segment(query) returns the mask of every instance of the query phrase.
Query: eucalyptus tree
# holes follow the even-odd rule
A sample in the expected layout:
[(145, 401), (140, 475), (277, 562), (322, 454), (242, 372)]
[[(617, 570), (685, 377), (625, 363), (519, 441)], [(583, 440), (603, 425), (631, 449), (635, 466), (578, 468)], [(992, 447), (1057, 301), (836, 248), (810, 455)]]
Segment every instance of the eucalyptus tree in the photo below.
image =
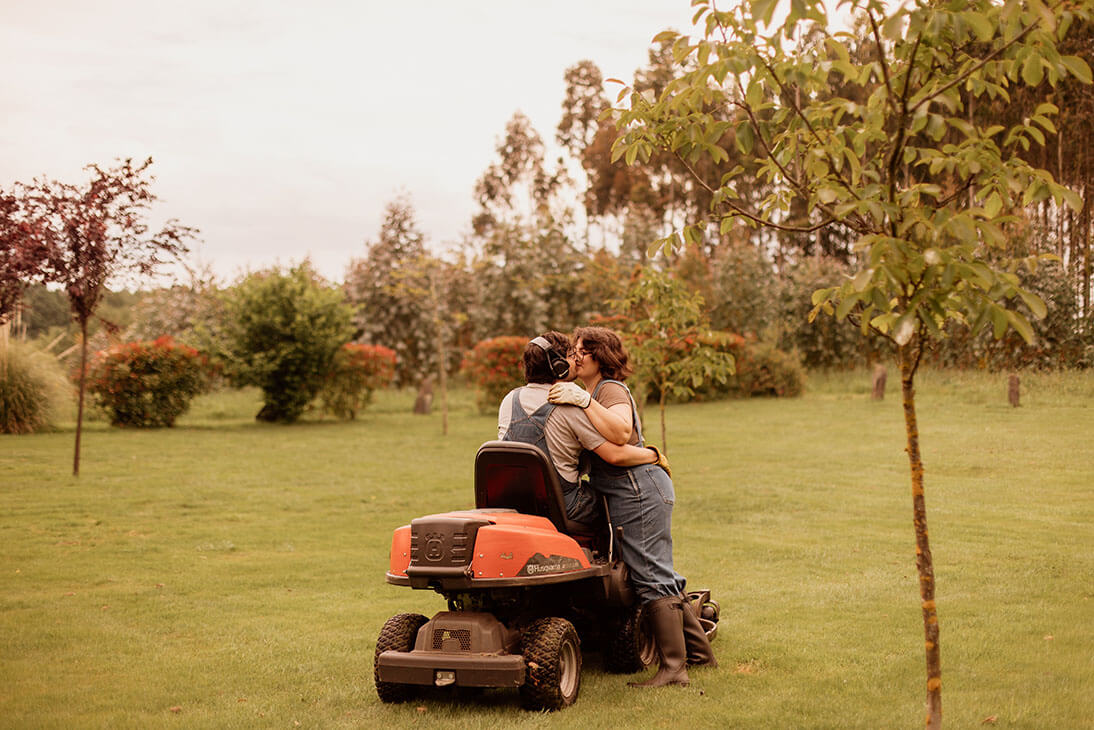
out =
[(432, 370), (435, 354), (434, 349), (433, 316), (424, 300), (406, 282), (426, 254), (425, 238), (419, 228), (412, 202), (401, 195), (387, 204), (377, 239), (368, 244), (365, 258), (352, 260), (346, 271), (344, 288), (349, 301), (356, 309), (355, 321), (363, 341), (389, 347), (397, 353), (396, 384), (401, 387), (420, 385)]
[[(1046, 101), (1025, 118), (1004, 124), (970, 118), (964, 105), (971, 99), (1007, 99), (1016, 85), (1056, 84), (1069, 76), (1089, 84), (1092, 72), (1082, 57), (1060, 53), (1058, 45), (1074, 22), (1091, 17), (1092, 0), (980, 0), (946, 3), (918, 0), (902, 5), (875, 0), (850, 0), (841, 4), (868, 39), (871, 53), (851, 57), (852, 33), (833, 32), (822, 0), (794, 0), (776, 20), (777, 0), (750, 0), (720, 9), (713, 0), (693, 0), (698, 36), (693, 39), (668, 30), (654, 40), (669, 44), (681, 71), (654, 98), (629, 88), (621, 91), (618, 123), (624, 131), (613, 152), (631, 164), (668, 150), (693, 167), (698, 159), (730, 163), (733, 169), (717, 178), (696, 178), (711, 194), (710, 216), (664, 238), (669, 247), (699, 240), (708, 223), (725, 232), (739, 224), (800, 234), (840, 225), (852, 231), (855, 266), (844, 283), (814, 292), (811, 318), (823, 313), (854, 322), (863, 334), (875, 332), (893, 342), (899, 364), (912, 496), (917, 566), (926, 651), (927, 726), (940, 728), (942, 715), (940, 647), (933, 561), (928, 536), (914, 380), (926, 348), (956, 320), (1001, 337), (1010, 327), (1030, 339), (1032, 328), (1013, 303), (1021, 300), (1036, 317), (1044, 314), (1044, 303), (1020, 286), (1015, 263), (1004, 263), (993, 253), (1006, 245), (1005, 227), (1016, 209), (1047, 199), (1079, 208), (1080, 198), (1020, 155), (1052, 126), (1058, 108)], [(772, 188), (757, 206), (741, 195), (750, 167)], [(804, 225), (787, 217), (797, 200), (816, 215)], [(734, 129), (734, 148), (720, 143), (729, 129)]]
[(546, 159), (546, 148), (542, 138), (526, 116), (518, 110), (506, 125), (505, 132), (496, 142), (496, 157), (476, 182), (475, 195), (480, 209), (471, 222), (476, 235), (487, 235), (495, 228), (548, 220), (567, 220), (570, 214), (560, 200), (559, 193), (569, 181), (563, 165), (550, 165)]

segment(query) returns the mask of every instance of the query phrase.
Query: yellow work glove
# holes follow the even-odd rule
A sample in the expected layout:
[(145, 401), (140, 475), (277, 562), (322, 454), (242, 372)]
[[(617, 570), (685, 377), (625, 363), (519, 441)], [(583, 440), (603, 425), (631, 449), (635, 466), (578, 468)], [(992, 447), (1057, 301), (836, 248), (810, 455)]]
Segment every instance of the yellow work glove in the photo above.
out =
[(659, 450), (656, 446), (648, 445), (647, 448), (653, 451), (657, 458), (656, 465), (662, 468), (670, 478), (671, 476), (671, 471), (669, 462), (666, 455)]

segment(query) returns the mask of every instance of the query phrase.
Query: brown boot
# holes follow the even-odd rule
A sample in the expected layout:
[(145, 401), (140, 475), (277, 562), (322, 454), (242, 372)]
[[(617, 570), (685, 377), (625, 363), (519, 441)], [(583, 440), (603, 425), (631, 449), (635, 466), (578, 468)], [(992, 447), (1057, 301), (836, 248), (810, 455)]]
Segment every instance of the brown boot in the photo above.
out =
[(685, 640), (687, 665), (703, 665), (717, 668), (718, 663), (714, 655), (713, 648), (703, 627), (695, 613), (693, 605), (684, 598), (683, 603), (683, 631)]
[(666, 596), (648, 603), (645, 608), (648, 623), (658, 646), (660, 657), (660, 663), (657, 673), (650, 679), (643, 682), (630, 682), (629, 686), (644, 687), (657, 687), (669, 685), (679, 685), (686, 686), (690, 683), (687, 671), (687, 653), (685, 645), (683, 627), (683, 600), (678, 596)]

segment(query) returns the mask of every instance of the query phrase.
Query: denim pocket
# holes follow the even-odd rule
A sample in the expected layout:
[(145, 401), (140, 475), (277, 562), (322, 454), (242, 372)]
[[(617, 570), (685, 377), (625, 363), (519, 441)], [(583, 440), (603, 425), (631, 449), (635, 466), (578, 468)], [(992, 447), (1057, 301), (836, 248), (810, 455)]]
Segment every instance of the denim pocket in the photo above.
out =
[(674, 486), (671, 479), (664, 470), (656, 466), (651, 466), (646, 468), (642, 476), (644, 481), (651, 484), (664, 503), (668, 505), (674, 505), (675, 501), (675, 495)]

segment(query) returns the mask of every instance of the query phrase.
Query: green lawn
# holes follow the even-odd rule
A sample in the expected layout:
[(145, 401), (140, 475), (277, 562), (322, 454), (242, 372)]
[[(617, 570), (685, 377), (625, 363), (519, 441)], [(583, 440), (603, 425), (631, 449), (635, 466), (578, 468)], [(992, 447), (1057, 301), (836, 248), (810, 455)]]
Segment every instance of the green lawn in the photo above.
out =
[[(553, 716), (523, 712), (514, 693), (496, 692), (387, 706), (377, 702), (371, 679), (372, 649), (380, 626), (390, 614), (410, 610), (431, 614), (445, 606), (437, 594), (388, 586), (383, 580), (391, 529), (421, 514), (472, 506), (472, 460), (478, 444), (494, 436), (494, 418), (473, 413), (469, 392), (455, 393), (448, 437), (441, 437), (440, 416), (413, 416), (410, 393), (384, 393), (356, 423), (313, 420), (289, 428), (253, 423), (254, 392), (203, 397), (175, 429), (141, 432), (89, 425), (79, 480), (70, 477), (72, 432), (0, 438), (0, 727), (21, 727), (570, 727), (919, 728), (925, 681), (909, 484), (899, 399), (871, 402), (867, 376), (815, 376), (801, 399), (722, 402), (670, 407), (667, 426), (678, 496), (674, 527), (677, 566), (693, 587), (710, 587), (723, 607), (717, 669), (693, 670), (689, 689), (633, 690), (589, 654), (578, 704)], [(920, 386), (920, 420), (941, 626), (944, 718), (953, 727), (1036, 728), (1094, 727), (1090, 706), (1094, 673), (1094, 375), (1023, 375), (1023, 406), (1008, 407), (1004, 377), (927, 372)]]

